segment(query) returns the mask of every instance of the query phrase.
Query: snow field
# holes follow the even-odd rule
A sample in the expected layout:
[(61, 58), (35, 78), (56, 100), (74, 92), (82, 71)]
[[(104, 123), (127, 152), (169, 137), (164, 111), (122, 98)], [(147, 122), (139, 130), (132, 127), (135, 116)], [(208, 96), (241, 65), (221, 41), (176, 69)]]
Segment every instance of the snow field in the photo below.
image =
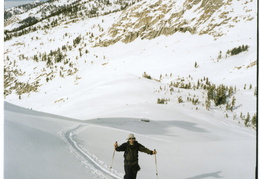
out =
[(68, 128), (76, 124), (66, 118), (65, 118), (37, 112), (17, 107), (8, 103), (5, 103), (4, 140), (4, 178), (19, 178), (23, 179), (34, 178), (44, 179), (49, 178), (73, 178), (76, 176), (83, 179), (88, 176), (92, 177), (88, 173), (75, 157), (74, 155), (70, 155), (58, 132), (64, 128)]
[[(201, 175), (206, 175), (213, 178), (215, 173), (219, 172), (219, 176), (226, 178), (240, 178), (254, 176), (254, 163), (247, 163), (252, 167), (251, 171), (245, 171), (238, 172), (238, 168), (245, 166), (245, 163), (240, 161), (254, 160), (255, 155), (246, 155), (254, 152), (254, 135), (249, 132), (243, 133), (239, 133), (235, 126), (233, 130), (228, 130), (234, 126), (230, 124), (229, 128), (223, 128), (223, 124), (214, 125), (210, 125), (201, 121), (196, 124), (193, 119), (181, 121), (177, 120), (167, 121), (157, 121), (143, 122), (139, 119), (121, 118), (113, 118), (109, 119), (96, 119), (89, 122), (99, 125), (113, 127), (112, 129), (106, 128), (103, 129), (98, 126), (94, 126), (83, 131), (78, 135), (79, 139), (91, 153), (95, 154), (97, 158), (105, 158), (109, 162), (111, 155), (105, 151), (103, 147), (112, 146), (116, 138), (119, 143), (124, 143), (127, 135), (131, 132), (135, 133), (138, 141), (152, 150), (157, 148), (158, 167), (160, 178), (180, 178), (195, 177)], [(155, 178), (155, 170), (154, 157), (140, 153), (140, 164), (142, 169), (139, 174), (139, 178)], [(116, 153), (116, 158), (114, 164), (116, 169), (123, 173), (123, 153)], [(227, 169), (232, 166), (236, 174)], [(243, 148), (239, 145), (248, 146)], [(240, 155), (243, 153), (248, 153), (245, 155)], [(115, 126), (116, 132), (113, 131)], [(93, 133), (95, 136), (93, 139)]]
[[(84, 121), (57, 116), (21, 108), (5, 102), (5, 178), (11, 178), (19, 176), (19, 178), (69, 178), (77, 176), (77, 178), (119, 178), (123, 176), (123, 153), (116, 152), (112, 170), (110, 169), (113, 151), (113, 145), (116, 140), (120, 144), (124, 142), (129, 133), (134, 133), (138, 141), (151, 150), (156, 149), (158, 152), (157, 156), (158, 164), (158, 172), (160, 178), (178, 178), (183, 179), (204, 177), (211, 178), (220, 177), (229, 179), (232, 178), (242, 179), (247, 178), (254, 178), (255, 154), (255, 135), (253, 131), (246, 128), (242, 128), (237, 124), (227, 120), (215, 120), (209, 121), (205, 119), (208, 114), (201, 115), (198, 119), (194, 113), (189, 114), (194, 117), (188, 117), (182, 113), (171, 114), (172, 119), (166, 118), (170, 114), (163, 110), (166, 120), (150, 120), (150, 122), (145, 122), (141, 121), (142, 118), (121, 117), (101, 118)], [(138, 175), (138, 178), (155, 178), (155, 163), (154, 156), (139, 153), (139, 163), (142, 168)], [(27, 167), (21, 167), (25, 162)], [(16, 172), (12, 171), (16, 168)]]
[[(83, 119), (99, 117), (98, 115), (94, 116), (94, 113), (100, 114), (101, 111), (109, 113), (113, 106), (117, 108), (132, 104), (138, 105), (142, 103), (156, 104), (157, 98), (164, 97), (163, 93), (157, 95), (155, 91), (160, 89), (160, 86), (164, 86), (171, 81), (175, 81), (179, 78), (184, 78), (191, 76), (195, 85), (198, 79), (208, 77), (211, 82), (217, 85), (223, 84), (237, 87), (241, 91), (242, 97), (239, 91), (235, 96), (237, 99), (237, 106), (240, 106), (236, 112), (238, 117), (240, 112), (246, 113), (255, 108), (254, 90), (256, 83), (255, 66), (248, 68), (243, 64), (251, 64), (254, 60), (254, 45), (250, 51), (240, 55), (217, 61), (218, 52), (223, 49), (215, 48), (221, 46), (224, 42), (213, 42), (209, 45), (211, 37), (205, 36), (192, 36), (193, 41), (186, 43), (191, 38), (190, 34), (176, 34), (175, 36), (169, 37), (160, 37), (150, 41), (146, 40), (137, 40), (130, 44), (123, 44), (119, 43), (107, 48), (93, 48), (92, 54), (99, 54), (100, 57), (105, 56), (107, 60), (96, 60), (92, 65), (85, 64), (82, 60), (78, 62), (78, 74), (64, 78), (57, 77), (40, 88), (39, 92), (44, 95), (38, 95), (38, 93), (32, 93), (22, 96), (22, 100), (19, 100), (16, 95), (9, 95), (6, 100), (30, 108), (36, 109)], [(172, 74), (172, 78), (165, 78), (160, 82), (162, 83), (142, 78), (144, 71), (153, 78), (159, 80), (161, 73), (163, 76)], [(251, 92), (244, 92), (243, 87), (245, 84), (254, 86)], [(193, 91), (183, 90), (182, 94), (175, 93), (173, 98), (183, 95), (185, 96)], [(242, 95), (246, 93), (250, 103), (244, 103)], [(193, 68), (196, 61), (200, 67)], [(42, 101), (36, 105), (35, 101)], [(73, 110), (67, 111), (70, 106)], [(234, 67), (242, 67), (239, 70)], [(82, 108), (88, 110), (83, 112)], [(227, 46), (225, 49), (231, 49)], [(201, 53), (204, 51), (208, 53)], [(242, 43), (236, 43), (241, 45)]]
[[(15, 92), (5, 98), (5, 116), (4, 120), (5, 140), (5, 178), (54, 178), (70, 179), (75, 177), (92, 179), (105, 178), (123, 178), (123, 153), (116, 153), (113, 168), (110, 170), (114, 142), (124, 143), (129, 133), (134, 133), (140, 143), (151, 149), (157, 149), (159, 178), (194, 179), (208, 178), (245, 179), (253, 179), (256, 160), (255, 151), (255, 133), (253, 129), (244, 127), (244, 121), (238, 119), (241, 112), (245, 115), (248, 111), (251, 116), (256, 112), (256, 97), (253, 92), (257, 84), (256, 65), (256, 21), (240, 22), (233, 28), (221, 29), (226, 33), (217, 39), (207, 35), (192, 35), (188, 33), (176, 33), (170, 36), (161, 36), (152, 40), (145, 40), (137, 39), (131, 43), (126, 44), (119, 42), (108, 47), (93, 47), (95, 40), (89, 38), (88, 33), (92, 33), (95, 37), (101, 34), (100, 27), (106, 31), (120, 15), (119, 13), (90, 19), (80, 20), (74, 23), (68, 22), (47, 31), (34, 32), (5, 42), (5, 54), (11, 58), (8, 63), (16, 61), (17, 69), (22, 69), (25, 73), (17, 79), (22, 82), (30, 82), (39, 76), (41, 84), (37, 92), (22, 94), (20, 100)], [(217, 107), (212, 104), (208, 112), (203, 105), (205, 98), (205, 90), (197, 90), (175, 89), (172, 95), (167, 91), (158, 89), (169, 86), (169, 82), (184, 79), (194, 83), (207, 76), (211, 82), (217, 85), (237, 86), (235, 111), (227, 112), (224, 106)], [(20, 55), (31, 57), (36, 54), (56, 50), (66, 44), (72, 45), (75, 38), (82, 35), (82, 42), (65, 54), (79, 71), (75, 74), (64, 78), (59, 75), (59, 68), (64, 67), (63, 63), (55, 64), (54, 72), (55, 78), (46, 83), (46, 76), (41, 77), (44, 68), (46, 73), (50, 73), (52, 69), (46, 67), (45, 62), (32, 62), (25, 60), (18, 60)], [(140, 164), (142, 169), (138, 174), (138, 178), (156, 178), (154, 157), (140, 153)], [(225, 58), (226, 51), (242, 45), (249, 45), (249, 50), (238, 55)], [(185, 99), (195, 95), (201, 102), (197, 105), (193, 105)], [(168, 104), (162, 105), (157, 103), (158, 98), (170, 98)], [(90, 51), (79, 58), (79, 48)], [(144, 72), (152, 76), (152, 80), (142, 77)], [(178, 96), (183, 96), (184, 103), (177, 103)], [(44, 112), (70, 117), (66, 118), (45, 113)], [(140, 121), (142, 119), (150, 119), (148, 123)], [(223, 57), (217, 59), (221, 50)], [(15, 106), (10, 103), (25, 107), (26, 109)], [(164, 77), (159, 82), (160, 74)], [(179, 6), (184, 2), (178, 0)], [(198, 68), (193, 67), (196, 61)], [(251, 83), (253, 88), (247, 89)], [(238, 13), (245, 10), (239, 9)], [(226, 118), (227, 113), (230, 117)], [(237, 118), (233, 119), (234, 114)]]

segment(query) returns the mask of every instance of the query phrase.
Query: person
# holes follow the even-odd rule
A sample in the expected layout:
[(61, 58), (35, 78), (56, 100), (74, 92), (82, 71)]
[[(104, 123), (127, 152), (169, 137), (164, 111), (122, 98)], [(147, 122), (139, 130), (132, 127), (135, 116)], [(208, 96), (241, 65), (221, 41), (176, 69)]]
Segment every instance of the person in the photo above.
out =
[(119, 152), (122, 151), (124, 152), (124, 168), (125, 172), (124, 179), (136, 179), (137, 173), (141, 168), (140, 167), (138, 163), (138, 151), (146, 153), (151, 155), (156, 154), (157, 154), (157, 152), (156, 150), (152, 151), (145, 147), (141, 144), (137, 142), (135, 137), (134, 134), (129, 134), (128, 138), (127, 139), (128, 141), (119, 146), (117, 142), (115, 142), (114, 147), (116, 149), (114, 150)]

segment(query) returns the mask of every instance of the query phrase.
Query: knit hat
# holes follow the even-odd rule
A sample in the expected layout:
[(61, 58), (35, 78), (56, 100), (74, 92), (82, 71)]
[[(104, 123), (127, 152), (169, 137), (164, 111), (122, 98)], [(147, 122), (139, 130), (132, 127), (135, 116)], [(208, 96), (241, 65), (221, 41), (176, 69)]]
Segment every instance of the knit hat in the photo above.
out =
[(131, 138), (135, 138), (134, 134), (130, 133), (132, 134), (129, 134), (128, 138), (125, 140), (129, 140)]

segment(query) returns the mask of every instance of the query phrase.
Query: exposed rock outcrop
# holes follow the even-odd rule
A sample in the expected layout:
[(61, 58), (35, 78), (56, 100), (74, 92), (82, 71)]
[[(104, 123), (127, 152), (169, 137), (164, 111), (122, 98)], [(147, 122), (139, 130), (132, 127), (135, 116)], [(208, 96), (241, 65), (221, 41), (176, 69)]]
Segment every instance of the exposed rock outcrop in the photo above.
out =
[[(109, 31), (104, 33), (101, 37), (102, 40), (96, 46), (108, 46), (117, 42), (121, 41), (125, 43), (129, 43), (133, 41), (137, 38), (146, 39), (152, 39), (162, 35), (171, 35), (177, 32), (188, 32), (192, 34), (208, 34), (213, 36), (216, 38), (223, 35), (225, 32), (221, 31), (221, 26), (229, 23), (229, 27), (232, 27), (231, 22), (235, 23), (241, 20), (251, 20), (255, 15), (249, 13), (247, 17), (245, 17), (244, 13), (238, 16), (238, 12), (234, 8), (232, 0), (186, 0), (182, 1), (166, 0), (150, 1), (142, 1), (124, 10), (118, 21), (113, 24)], [(247, 9), (246, 2), (240, 2), (239, 4), (245, 12), (251, 9)]]

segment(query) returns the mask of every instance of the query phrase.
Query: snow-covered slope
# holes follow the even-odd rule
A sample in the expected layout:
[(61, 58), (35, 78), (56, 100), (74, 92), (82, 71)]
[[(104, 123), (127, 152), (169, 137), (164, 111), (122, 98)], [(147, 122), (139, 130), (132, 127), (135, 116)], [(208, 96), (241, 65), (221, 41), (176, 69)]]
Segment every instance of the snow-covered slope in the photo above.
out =
[[(6, 96), (5, 100), (25, 107), (78, 118), (85, 119), (92, 117), (106, 116), (107, 114), (124, 116), (124, 112), (131, 104), (137, 108), (133, 115), (144, 116), (151, 111), (150, 106), (159, 107), (167, 107), (156, 103), (158, 98), (170, 98), (170, 102), (166, 105), (173, 109), (180, 106), (189, 110), (196, 110), (197, 107), (202, 112), (207, 111), (205, 105), (207, 91), (202, 89), (197, 90), (174, 87), (174, 91), (170, 91), (169, 83), (174, 82), (183, 81), (186, 83), (190, 82), (196, 85), (198, 80), (207, 77), (209, 81), (217, 85), (224, 84), (224, 85), (236, 87), (236, 91), (233, 95), (236, 99), (236, 106), (233, 112), (229, 111), (225, 112), (225, 105), (220, 109), (211, 102), (211, 113), (216, 110), (221, 113), (224, 118), (227, 112), (230, 117), (238, 120), (241, 112), (246, 115), (248, 111), (252, 117), (256, 109), (256, 96), (254, 95), (256, 84), (256, 49), (254, 37), (249, 37), (242, 40), (233, 41), (237, 34), (232, 34), (216, 41), (211, 37), (206, 35), (202, 36), (187, 34), (176, 34), (168, 37), (162, 36), (152, 40), (137, 40), (130, 44), (119, 43), (108, 47), (88, 48), (89, 52), (81, 57), (77, 48), (68, 53), (66, 58), (77, 59), (65, 65), (62, 63), (57, 63), (49, 68), (45, 66), (46, 62), (38, 62), (27, 60), (17, 60), (15, 65), (6, 66), (10, 69), (10, 78), (15, 78), (10, 83), (10, 87), (6, 86), (5, 90), (12, 93)], [(218, 58), (220, 50), (224, 53), (228, 50), (241, 44), (247, 44), (250, 46), (249, 50), (238, 55), (234, 56)], [(42, 36), (40, 41), (35, 41), (34, 50), (39, 53), (45, 49), (52, 49), (63, 41), (45, 42), (44, 38), (50, 38), (50, 36)], [(35, 92), (29, 91), (19, 93), (20, 90), (29, 90), (23, 85), (38, 83), (38, 86)], [(195, 96), (200, 102), (196, 105), (192, 105), (187, 99), (187, 97), (193, 98)], [(18, 54), (23, 48), (21, 44), (16, 48), (12, 48), (12, 55)], [(142, 77), (145, 72), (156, 80), (152, 80)], [(72, 30), (78, 26), (74, 25), (69, 29), (63, 33), (72, 33)], [(14, 76), (16, 68), (21, 70), (20, 75)], [(30, 56), (31, 52), (30, 48), (26, 48), (27, 52), (23, 53)], [(181, 95), (183, 99), (184, 103), (178, 103), (178, 99)], [(26, 43), (26, 39), (22, 39), (18, 40), (22, 43)], [(58, 33), (53, 32), (53, 37), (58, 37)], [(19, 87), (19, 83), (12, 83), (16, 80), (22, 83)], [(44, 41), (43, 46), (36, 44), (41, 43)], [(250, 33), (250, 24), (247, 30)], [(196, 62), (199, 67), (194, 67)], [(10, 90), (16, 86), (16, 89)]]
[[(113, 170), (109, 170), (113, 149), (113, 144), (116, 140), (120, 143), (124, 142), (129, 132), (135, 133), (139, 141), (149, 148), (158, 150), (158, 166), (160, 178), (178, 178), (182, 179), (209, 178), (243, 179), (254, 177), (255, 155), (256, 89), (257, 81), (256, 0), (246, 1), (225, 0), (221, 1), (189, 0), (184, 1), (160, 0), (126, 1), (117, 0), (109, 1), (69, 1), (53, 0), (24, 10), (12, 9), (8, 11), (5, 23), (4, 74), (5, 124), (5, 176), (10, 179), (19, 176), (26, 178), (74, 178), (75, 174), (79, 178), (119, 178), (123, 176), (122, 155), (117, 153)], [(140, 155), (141, 171), (138, 178), (152, 178), (156, 176), (150, 171), (155, 169), (153, 156)], [(147, 119), (151, 121), (147, 123), (140, 120)], [(65, 116), (70, 119), (46, 113)], [(29, 158), (29, 164), (23, 167)]]
[(62, 141), (59, 133), (62, 129), (76, 124), (76, 122), (72, 121), (68, 118), (60, 117), (43, 113), (41, 113), (25, 109), (6, 103), (5, 104), (4, 136), (4, 178), (40, 178), (73, 178), (77, 175), (77, 178), (86, 178), (88, 173), (76, 158), (72, 155), (70, 155), (66, 146)]
[[(161, 107), (157, 99), (164, 99), (172, 109), (181, 106), (188, 110), (215, 111), (221, 113), (223, 117), (231, 118), (242, 124), (247, 117), (252, 119), (256, 112), (256, 17), (255, 1), (246, 2), (242, 1), (225, 1), (217, 3), (218, 6), (211, 9), (209, 5), (214, 2), (198, 1), (180, 1), (176, 2), (170, 1), (152, 1), (128, 2), (128, 7), (121, 12), (118, 4), (123, 5), (121, 1), (109, 3), (103, 8), (113, 7), (116, 12), (112, 11), (107, 15), (94, 17), (84, 16), (79, 17), (80, 11), (69, 16), (62, 10), (56, 17), (50, 9), (44, 13), (49, 12), (53, 14), (23, 30), (5, 34), (18, 33), (5, 41), (4, 56), (5, 100), (18, 105), (43, 111), (84, 119), (109, 115), (122, 115), (131, 104), (137, 108), (137, 116), (144, 115), (152, 109), (148, 106)], [(182, 21), (192, 18), (188, 24), (197, 29), (194, 33), (180, 30), (170, 34), (161, 33), (147, 39), (144, 34), (150, 33), (160, 27), (161, 21), (166, 18), (171, 23), (170, 27), (176, 27), (176, 18)], [(206, 104), (209, 87), (202, 87), (200, 83), (218, 86), (222, 84), (229, 88), (235, 89), (232, 93), (225, 96), (227, 102), (222, 105), (215, 105), (213, 100)], [(122, 38), (132, 30), (144, 35), (135, 36), (132, 43), (125, 44), (123, 40), (116, 43), (118, 37)], [(86, 8), (92, 1), (86, 2), (70, 1), (68, 7)], [(30, 9), (30, 17), (41, 16), (39, 6)], [(53, 1), (39, 5), (51, 7), (62, 6), (61, 1)], [(142, 20), (148, 13), (153, 11), (156, 15), (152, 16), (159, 21)], [(108, 47), (96, 47), (107, 40), (112, 41)], [(141, 32), (139, 26), (144, 23), (151, 27)], [(222, 14), (219, 25), (211, 18)], [(202, 34), (203, 29), (208, 28), (210, 23), (214, 28)], [(113, 29), (117, 31), (116, 37), (110, 36)], [(184, 13), (175, 13), (180, 11), (180, 7), (186, 7)], [(16, 24), (15, 22), (5, 27), (6, 30)], [(24, 18), (28, 17), (29, 11), (22, 14)], [(145, 73), (150, 76), (152, 80), (143, 77)], [(187, 90), (182, 84), (191, 84)], [(236, 101), (231, 110), (230, 106), (232, 101)], [(156, 18), (160, 13), (165, 18)], [(143, 12), (139, 19), (138, 12)], [(217, 31), (221, 36), (215, 36)], [(117, 28), (124, 29), (124, 33)], [(181, 97), (183, 102), (179, 103)], [(18, 17), (16, 14), (11, 17)], [(238, 49), (239, 53), (234, 54)]]
[[(134, 133), (140, 143), (151, 149), (157, 149), (158, 175), (161, 178), (193, 179), (197, 178), (254, 179), (254, 171), (256, 162), (255, 157), (255, 134), (248, 128), (241, 128), (226, 120), (215, 120), (207, 121), (212, 116), (209, 114), (200, 119), (196, 118), (197, 112), (190, 113), (190, 117), (180, 111), (178, 115), (172, 116), (171, 111), (161, 111), (160, 115), (164, 119), (157, 121), (144, 122), (139, 118), (103, 118), (95, 119), (84, 122), (77, 120), (26, 109), (7, 103), (5, 103), (5, 159), (4, 166), (5, 178), (52, 178), (88, 178), (92, 179), (97, 178), (122, 178), (123, 174), (123, 153), (116, 153), (112, 168), (110, 170), (114, 142), (123, 143), (130, 132)], [(138, 178), (156, 178), (155, 160), (153, 156), (140, 153), (140, 160), (141, 170), (138, 175)], [(167, 116), (173, 117), (167, 120)]]
[(54, 1), (36, 2), (32, 3), (23, 5), (5, 10), (4, 16), (5, 20), (5, 28), (6, 32), (16, 32), (22, 30), (29, 29), (35, 31), (30, 27), (41, 28), (47, 28), (43, 25), (57, 26), (52, 23), (49, 24), (48, 22), (57, 20), (61, 22), (78, 19), (90, 18), (112, 13), (122, 10), (131, 5), (141, 0), (104, 0), (100, 1), (86, 0), (52, 0)]

